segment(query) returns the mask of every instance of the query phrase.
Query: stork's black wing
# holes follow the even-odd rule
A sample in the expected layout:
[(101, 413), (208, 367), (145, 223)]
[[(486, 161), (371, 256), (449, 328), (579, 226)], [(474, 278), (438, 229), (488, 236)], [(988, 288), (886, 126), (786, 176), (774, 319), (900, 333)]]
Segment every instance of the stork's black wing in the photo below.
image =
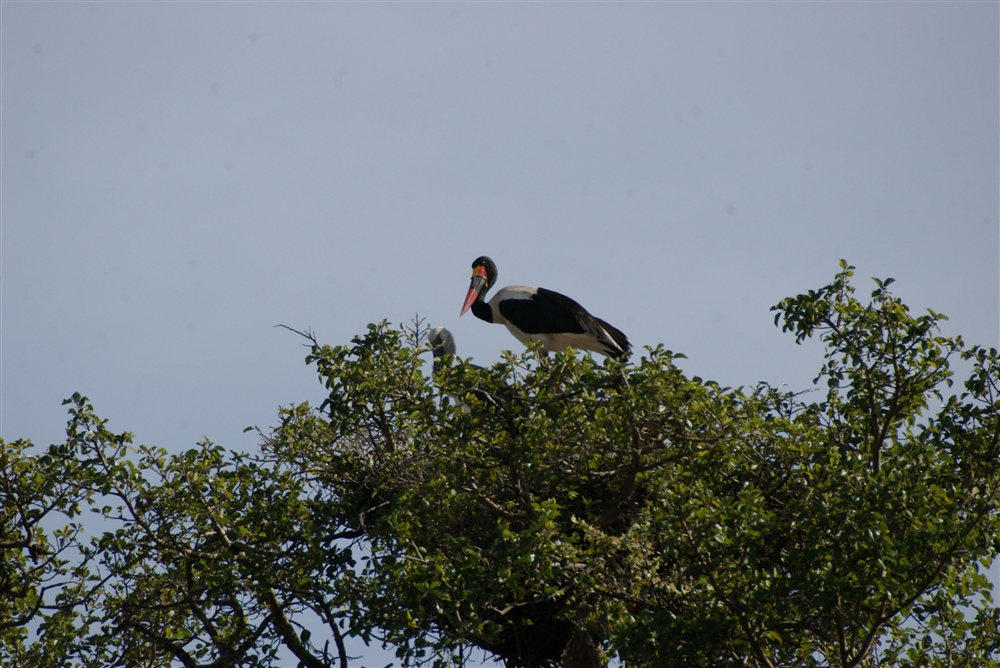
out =
[(593, 318), (580, 304), (565, 295), (538, 287), (536, 293), (527, 299), (505, 299), (498, 306), (504, 318), (522, 331), (529, 334), (582, 333), (588, 331), (584, 324), (588, 318)]

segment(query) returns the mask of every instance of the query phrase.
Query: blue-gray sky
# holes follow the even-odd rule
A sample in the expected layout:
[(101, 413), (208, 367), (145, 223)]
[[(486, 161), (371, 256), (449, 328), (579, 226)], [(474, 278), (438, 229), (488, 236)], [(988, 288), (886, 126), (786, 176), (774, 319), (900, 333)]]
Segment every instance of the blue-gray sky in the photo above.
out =
[(626, 332), (637, 346), (660, 344), (687, 355), (686, 371), (734, 386), (764, 380), (805, 388), (820, 364), (819, 347), (800, 347), (775, 327), (769, 308), (783, 297), (826, 284), (843, 257), (857, 266), (859, 292), (869, 291), (868, 276), (895, 277), (897, 291), (917, 313), (929, 307), (951, 316), (944, 332), (993, 347), (1000, 343), (1000, 225), (998, 221), (999, 6), (996, 2), (476, 3), (3, 2), (2, 7), (2, 354), (0, 435), (45, 444), (61, 440), (66, 415), (60, 401), (77, 390), (89, 396), (114, 429), (134, 431), (138, 441), (180, 451), (205, 436), (234, 449), (255, 447), (244, 426), (275, 424), (276, 407), (321, 396), (299, 338), (275, 324), (314, 329), (323, 343), (344, 343), (374, 320), (406, 321), (416, 313), (455, 332), (460, 352), (486, 364), (520, 345), (503, 328), (458, 315), (475, 256), (489, 254), (499, 265), (500, 283), (540, 285), (566, 293)]

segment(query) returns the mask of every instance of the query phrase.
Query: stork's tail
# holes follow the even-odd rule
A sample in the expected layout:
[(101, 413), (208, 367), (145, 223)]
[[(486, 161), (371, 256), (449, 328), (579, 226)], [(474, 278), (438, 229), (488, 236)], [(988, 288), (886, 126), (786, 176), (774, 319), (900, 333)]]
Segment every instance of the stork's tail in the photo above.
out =
[(602, 341), (608, 348), (607, 352), (608, 356), (624, 359), (630, 355), (631, 349), (631, 345), (626, 335), (616, 328), (605, 321), (595, 317), (595, 319), (608, 337), (600, 337), (607, 340)]

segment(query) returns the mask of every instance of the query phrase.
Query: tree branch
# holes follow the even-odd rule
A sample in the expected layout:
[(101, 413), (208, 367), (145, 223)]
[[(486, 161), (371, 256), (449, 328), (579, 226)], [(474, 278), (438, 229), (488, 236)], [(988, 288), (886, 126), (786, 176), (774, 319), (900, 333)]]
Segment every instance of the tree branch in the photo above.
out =
[(278, 599), (273, 587), (267, 587), (260, 593), (271, 613), (274, 627), (288, 648), (301, 662), (307, 668), (328, 668), (326, 663), (312, 654), (304, 645), (295, 631), (290, 621), (285, 614), (281, 604)]

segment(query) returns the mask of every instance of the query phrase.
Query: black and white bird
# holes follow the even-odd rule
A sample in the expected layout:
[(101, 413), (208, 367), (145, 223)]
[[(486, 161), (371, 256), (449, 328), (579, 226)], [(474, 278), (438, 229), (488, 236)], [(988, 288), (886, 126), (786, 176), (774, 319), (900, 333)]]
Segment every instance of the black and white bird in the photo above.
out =
[[(428, 331), (427, 340), (431, 348), (433, 356), (433, 373), (436, 374), (443, 368), (445, 356), (452, 356), (456, 354), (456, 346), (454, 336), (447, 328), (440, 326), (435, 326)], [(476, 387), (471, 387), (466, 391), (485, 403), (495, 406), (499, 406), (501, 402), (497, 397)], [(456, 405), (461, 406), (464, 413), (468, 412), (469, 408), (461, 397), (455, 397)], [(470, 368), (481, 369), (483, 368), (475, 364), (469, 364)]]
[(569, 347), (596, 352), (606, 356), (623, 358), (628, 356), (631, 346), (625, 334), (608, 323), (592, 315), (578, 303), (565, 295), (544, 288), (525, 286), (508, 286), (498, 291), (489, 302), (484, 301), (484, 296), (495, 284), (497, 277), (496, 264), (488, 257), (482, 256), (473, 262), (472, 280), (460, 316), (471, 308), (475, 316), (487, 322), (505, 325), (514, 337), (524, 343), (540, 341), (544, 353), (561, 351)]
[(433, 372), (437, 373), (440, 369), (442, 365), (442, 358), (446, 355), (455, 355), (457, 350), (454, 338), (451, 332), (445, 327), (438, 326), (430, 329), (427, 336), (433, 355)]

